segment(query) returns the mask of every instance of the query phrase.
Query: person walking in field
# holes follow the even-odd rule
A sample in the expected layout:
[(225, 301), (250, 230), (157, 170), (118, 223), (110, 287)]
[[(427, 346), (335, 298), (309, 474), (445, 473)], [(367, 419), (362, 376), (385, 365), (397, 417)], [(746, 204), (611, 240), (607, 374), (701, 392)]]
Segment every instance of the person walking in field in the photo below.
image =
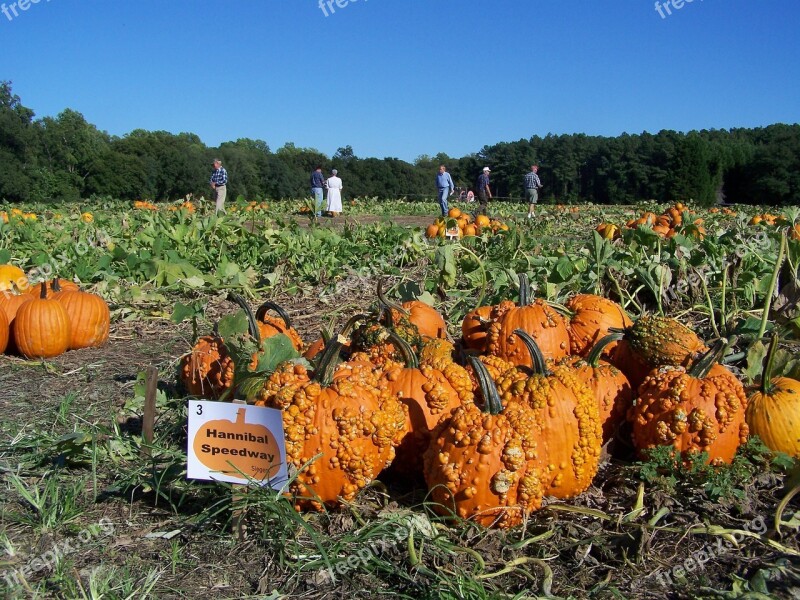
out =
[(226, 193), (228, 178), (227, 171), (222, 167), (222, 163), (220, 159), (214, 159), (213, 164), (214, 170), (212, 173), (210, 180), (210, 185), (212, 189), (215, 202), (215, 212), (217, 213), (224, 210), (224, 205), (226, 197)]
[(321, 217), (324, 206), (323, 201), (323, 190), (325, 182), (321, 166), (317, 166), (311, 174), (311, 179), (310, 183), (311, 189), (311, 194), (314, 200), (315, 213), (316, 217)]
[(529, 172), (524, 177), (525, 196), (529, 205), (527, 218), (532, 219), (535, 215), (535, 207), (538, 201), (538, 190), (542, 188), (542, 184), (538, 175), (538, 165), (532, 165)]
[(338, 171), (334, 168), (331, 172), (331, 177), (326, 180), (326, 186), (328, 190), (327, 197), (327, 211), (330, 212), (332, 217), (336, 217), (342, 210), (341, 190), (343, 189), (342, 181), (338, 176)]
[(492, 197), (490, 186), (490, 179), (489, 175), (490, 171), (489, 167), (484, 167), (481, 174), (478, 178), (476, 187), (479, 203), (477, 214), (487, 215), (488, 206), (488, 202)]
[(442, 217), (447, 217), (448, 211), (448, 197), (453, 194), (455, 187), (452, 178), (446, 169), (446, 165), (440, 165), (438, 173), (436, 177), (436, 183), (438, 196), (438, 200), (440, 205)]

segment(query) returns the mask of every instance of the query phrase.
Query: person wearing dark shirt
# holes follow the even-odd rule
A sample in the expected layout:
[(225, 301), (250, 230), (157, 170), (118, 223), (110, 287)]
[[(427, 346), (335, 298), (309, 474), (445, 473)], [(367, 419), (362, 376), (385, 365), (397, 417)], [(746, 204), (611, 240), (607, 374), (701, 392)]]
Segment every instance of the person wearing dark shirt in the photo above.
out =
[(487, 215), (488, 205), (488, 200), (492, 198), (489, 175), (490, 171), (489, 167), (484, 167), (482, 172), (478, 179), (476, 187), (479, 200), (479, 206), (477, 214)]
[(542, 186), (540, 179), (538, 176), (538, 165), (532, 165), (529, 172), (524, 177), (525, 194), (529, 207), (527, 218), (530, 219), (535, 216), (534, 212), (538, 199), (538, 191)]
[(216, 212), (224, 211), (224, 205), (226, 197), (226, 190), (228, 179), (227, 171), (222, 166), (221, 160), (215, 159), (213, 162), (214, 170), (210, 179), (210, 186), (214, 191), (213, 196), (214, 194)]
[(317, 165), (315, 169), (311, 174), (311, 193), (314, 200), (314, 204), (316, 217), (321, 217), (324, 206), (323, 199), (324, 177), (322, 173), (322, 167)]

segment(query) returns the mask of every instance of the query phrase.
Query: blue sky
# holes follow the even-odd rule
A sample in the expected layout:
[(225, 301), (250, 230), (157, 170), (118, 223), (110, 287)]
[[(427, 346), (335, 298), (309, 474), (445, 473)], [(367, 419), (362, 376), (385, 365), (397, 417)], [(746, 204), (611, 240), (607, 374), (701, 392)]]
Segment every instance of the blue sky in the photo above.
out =
[(548, 134), (583, 133), (593, 135), (757, 126), (798, 122), (800, 110), (800, 1), (785, 0), (671, 0), (658, 11), (653, 0), (341, 0), (323, 13), (317, 0), (113, 0), (21, 0), (28, 10), (5, 0), (7, 15), (0, 11), (0, 80), (12, 80), (14, 92), (40, 117), (55, 115), (67, 107), (78, 111), (99, 128), (119, 137), (137, 128), (197, 133), (208, 147), (242, 137), (266, 140), (274, 151), (288, 141), (330, 154), (349, 143), (358, 157), (396, 157), (411, 161), (420, 155), (444, 152), (457, 157), (478, 151), (485, 145)]

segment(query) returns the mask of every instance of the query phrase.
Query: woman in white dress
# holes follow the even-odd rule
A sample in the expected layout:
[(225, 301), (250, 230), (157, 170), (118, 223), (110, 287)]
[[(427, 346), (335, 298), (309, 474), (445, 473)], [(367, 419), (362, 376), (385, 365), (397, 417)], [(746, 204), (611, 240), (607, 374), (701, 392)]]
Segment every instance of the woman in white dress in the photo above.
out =
[(342, 180), (337, 176), (338, 172), (335, 168), (332, 171), (332, 176), (326, 180), (327, 194), (327, 210), (330, 212), (332, 217), (336, 217), (342, 210), (341, 189), (342, 191)]

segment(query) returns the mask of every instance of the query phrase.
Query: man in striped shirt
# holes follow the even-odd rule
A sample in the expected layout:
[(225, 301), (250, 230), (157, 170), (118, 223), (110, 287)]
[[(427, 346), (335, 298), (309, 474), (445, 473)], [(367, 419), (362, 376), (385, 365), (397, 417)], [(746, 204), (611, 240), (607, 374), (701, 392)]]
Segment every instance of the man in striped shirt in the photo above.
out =
[(532, 165), (530, 171), (524, 177), (525, 194), (528, 201), (529, 207), (527, 218), (530, 219), (534, 217), (534, 210), (538, 200), (538, 191), (542, 186), (540, 179), (537, 174), (538, 170), (538, 165)]
[(224, 205), (226, 197), (226, 188), (228, 179), (227, 172), (222, 166), (221, 160), (215, 159), (213, 163), (214, 170), (211, 176), (210, 183), (211, 187), (214, 191), (214, 195), (216, 210), (216, 212), (224, 211)]

